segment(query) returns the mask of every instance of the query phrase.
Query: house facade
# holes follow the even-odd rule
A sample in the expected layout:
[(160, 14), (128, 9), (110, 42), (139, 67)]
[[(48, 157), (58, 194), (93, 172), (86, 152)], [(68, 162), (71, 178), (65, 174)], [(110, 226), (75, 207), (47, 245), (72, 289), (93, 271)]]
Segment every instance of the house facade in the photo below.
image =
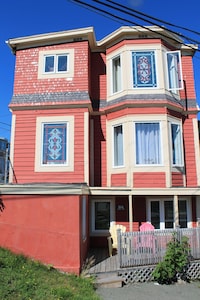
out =
[(13, 94), (9, 107), (12, 113), (12, 126), (10, 160), (12, 167), (9, 184), (0, 186), (1, 195), (6, 207), (0, 219), (1, 232), (0, 245), (8, 247), (15, 251), (24, 253), (62, 270), (79, 274), (90, 247), (107, 247), (107, 239), (110, 222), (116, 222), (125, 225), (128, 231), (137, 231), (142, 223), (148, 221), (154, 225), (155, 229), (197, 227), (200, 216), (200, 161), (198, 123), (197, 117), (198, 109), (196, 99), (192, 58), (197, 46), (185, 44), (177, 35), (157, 26), (137, 27), (128, 27), (124, 26), (111, 33), (100, 41), (96, 41), (93, 27), (10, 39), (6, 42), (16, 57)]

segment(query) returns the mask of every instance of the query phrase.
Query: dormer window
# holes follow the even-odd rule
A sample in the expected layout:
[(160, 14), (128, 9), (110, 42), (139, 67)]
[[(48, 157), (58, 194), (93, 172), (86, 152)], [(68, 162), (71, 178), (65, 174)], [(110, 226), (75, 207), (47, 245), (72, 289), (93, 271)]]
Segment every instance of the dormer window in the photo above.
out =
[(132, 52), (132, 56), (133, 74), (133, 87), (136, 88), (152, 88), (157, 87), (156, 69), (155, 62), (155, 55), (154, 51), (138, 51), (136, 52)]

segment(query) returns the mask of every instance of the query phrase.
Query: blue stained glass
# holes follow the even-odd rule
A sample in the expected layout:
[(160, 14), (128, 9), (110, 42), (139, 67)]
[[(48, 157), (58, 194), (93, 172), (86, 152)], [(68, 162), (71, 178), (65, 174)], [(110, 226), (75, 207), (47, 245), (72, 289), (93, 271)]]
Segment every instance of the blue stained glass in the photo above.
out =
[(134, 88), (155, 87), (157, 87), (156, 73), (155, 62), (155, 56), (154, 51), (150, 51), (146, 52), (133, 52), (132, 54), (133, 74), (133, 81), (134, 79), (133, 86)]
[(65, 123), (61, 123), (59, 124), (44, 124), (43, 137), (43, 158), (42, 163), (45, 164), (66, 164), (67, 162), (67, 150), (66, 146), (67, 140), (66, 142), (67, 136), (67, 124)]

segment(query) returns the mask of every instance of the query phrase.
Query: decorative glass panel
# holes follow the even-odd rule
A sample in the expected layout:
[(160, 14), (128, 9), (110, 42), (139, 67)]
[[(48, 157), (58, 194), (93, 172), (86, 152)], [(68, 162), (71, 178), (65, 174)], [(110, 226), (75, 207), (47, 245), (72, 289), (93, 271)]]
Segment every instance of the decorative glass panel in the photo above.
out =
[(147, 165), (152, 164), (160, 164), (161, 162), (161, 153), (160, 132), (160, 124), (158, 123), (137, 123), (135, 124), (136, 134), (136, 164), (143, 164)]
[(66, 147), (67, 139), (67, 124), (65, 123), (61, 123), (59, 124), (44, 124), (43, 131), (43, 158), (42, 163), (45, 164), (66, 164), (67, 162), (67, 145)]
[(110, 202), (105, 202), (101, 201), (103, 202), (95, 202), (95, 230), (105, 230), (109, 229), (110, 223)]
[(114, 166), (122, 166), (123, 164), (123, 129), (122, 125), (119, 125), (114, 127)]
[(155, 62), (155, 55), (153, 51), (148, 51), (150, 52), (134, 52), (132, 53), (133, 67), (133, 81), (134, 79), (133, 86), (135, 88), (142, 88), (157, 87), (156, 73)]

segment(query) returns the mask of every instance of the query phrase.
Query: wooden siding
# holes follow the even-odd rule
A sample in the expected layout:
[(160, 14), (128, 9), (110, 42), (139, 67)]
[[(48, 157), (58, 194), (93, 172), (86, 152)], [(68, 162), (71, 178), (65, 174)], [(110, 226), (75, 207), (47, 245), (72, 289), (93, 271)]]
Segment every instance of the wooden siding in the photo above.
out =
[(183, 186), (183, 174), (181, 173), (176, 172), (172, 172), (172, 187), (178, 187)]
[[(77, 91), (77, 86), (79, 91), (88, 91), (88, 84), (89, 86), (88, 77), (88, 42), (84, 41), (84, 42), (69, 43), (65, 44), (50, 46), (43, 47), (33, 48), (22, 50), (18, 50), (16, 53), (16, 66), (15, 71), (14, 90), (14, 94), (38, 94), (65, 92), (73, 91)], [(49, 50), (60, 50), (62, 49), (75, 49), (74, 58), (74, 77), (69, 79), (63, 78), (58, 78), (38, 79), (38, 70), (39, 52)]]
[(185, 99), (187, 96), (188, 101), (195, 99), (196, 99), (195, 85), (194, 82), (194, 72), (193, 68), (192, 57), (190, 56), (182, 56), (181, 58), (182, 62), (182, 66), (183, 78), (187, 80), (185, 80), (186, 86), (186, 90), (181, 90), (180, 93), (182, 99)]
[(183, 133), (184, 135), (185, 160), (186, 174), (186, 183), (187, 187), (196, 187), (197, 185), (197, 175), (196, 164), (194, 138), (193, 121), (192, 116), (191, 118), (187, 118), (184, 123)]
[[(61, 182), (65, 183), (74, 182), (84, 182), (84, 113), (84, 109), (75, 110), (77, 109), (52, 109), (50, 110), (42, 110), (38, 112), (37, 110), (16, 111), (16, 129), (15, 133), (14, 146), (14, 159), (13, 163), (15, 175), (17, 183), (46, 182)], [(35, 150), (36, 129), (36, 119), (38, 115), (46, 117), (47, 116), (67, 116), (67, 115), (75, 117), (74, 122), (74, 171), (68, 172), (34, 172), (35, 160), (35, 153), (36, 149)], [(39, 152), (38, 155), (42, 155)]]
[(127, 183), (126, 182), (127, 174), (125, 173), (121, 173), (123, 174), (112, 174), (111, 177), (111, 186), (118, 186), (118, 187), (122, 186), (126, 186)]
[(148, 187), (152, 188), (161, 187), (166, 187), (165, 173), (161, 172), (148, 172), (150, 173), (142, 172), (137, 172), (139, 173), (134, 173), (133, 178), (133, 185), (135, 188)]

